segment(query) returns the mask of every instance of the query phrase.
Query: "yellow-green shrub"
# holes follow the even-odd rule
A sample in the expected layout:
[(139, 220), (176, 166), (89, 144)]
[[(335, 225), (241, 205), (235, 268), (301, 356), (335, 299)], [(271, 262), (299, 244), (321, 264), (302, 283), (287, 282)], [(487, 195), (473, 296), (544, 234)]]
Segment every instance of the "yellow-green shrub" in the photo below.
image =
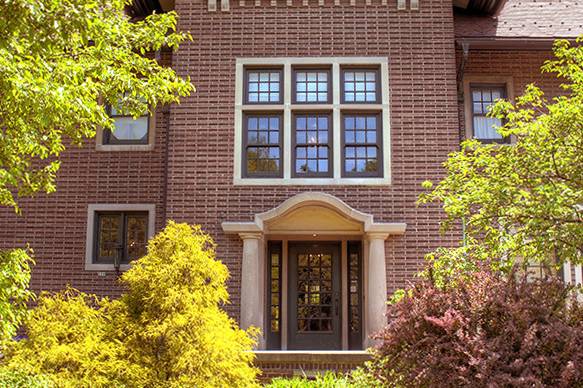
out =
[(228, 274), (227, 268), (215, 259), (214, 244), (211, 238), (198, 227), (170, 222), (166, 228), (149, 242), (147, 255), (134, 263), (131, 269), (124, 273), (121, 280), (127, 291), (119, 300), (101, 299), (71, 290), (54, 295), (43, 294), (27, 322), (27, 339), (13, 344), (6, 353), (6, 368), (34, 375), (42, 374), (51, 378), (60, 387), (76, 386), (107, 387), (116, 386), (147, 387), (255, 387), (257, 370), (251, 366), (255, 330), (243, 331), (219, 306), (229, 301), (225, 284)]
[(250, 351), (254, 343), (255, 331), (248, 333), (238, 328), (235, 322), (218, 306), (228, 302), (228, 295), (225, 285), (228, 275), (227, 267), (215, 259), (214, 243), (211, 238), (198, 227), (170, 222), (166, 229), (149, 242), (147, 255), (135, 263), (132, 268), (123, 275), (122, 282), (128, 290), (119, 303), (126, 316), (119, 321), (118, 332), (126, 332), (125, 341), (131, 360), (150, 369), (155, 375), (156, 380), (167, 385), (186, 386), (208, 386), (249, 387), (255, 384), (256, 369), (250, 366), (254, 356)]

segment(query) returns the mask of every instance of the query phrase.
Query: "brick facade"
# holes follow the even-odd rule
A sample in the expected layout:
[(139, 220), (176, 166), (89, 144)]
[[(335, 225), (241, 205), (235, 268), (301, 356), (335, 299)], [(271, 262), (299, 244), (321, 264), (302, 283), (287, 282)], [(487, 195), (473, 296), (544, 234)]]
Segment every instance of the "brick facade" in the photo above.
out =
[[(37, 263), (34, 269), (32, 284), (34, 290), (58, 290), (70, 285), (81, 290), (111, 296), (119, 295), (115, 272), (100, 274), (84, 270), (87, 206), (92, 203), (148, 203), (156, 205), (156, 230), (162, 229), (166, 219), (199, 224), (216, 239), (218, 257), (226, 263), (231, 273), (229, 288), (232, 303), (226, 309), (235, 318), (239, 318), (242, 243), (239, 237), (224, 234), (220, 226), (223, 221), (252, 221), (255, 214), (269, 210), (297, 193), (316, 191), (332, 194), (355, 209), (374, 215), (376, 222), (407, 222), (407, 232), (402, 236), (389, 237), (385, 244), (388, 294), (406, 285), (423, 264), (423, 255), (437, 247), (456, 244), (462, 237), (459, 229), (442, 236), (438, 231), (441, 212), (437, 206), (417, 207), (415, 203), (424, 180), (438, 180), (443, 173), (442, 164), (449, 153), (457, 149), (464, 130), (463, 104), (458, 96), (456, 80), (463, 52), (456, 48), (452, 2), (445, 0), (422, 0), (419, 11), (397, 10), (397, 2), (349, 5), (345, 0), (339, 6), (328, 0), (322, 5), (283, 4), (255, 6), (248, 1), (246, 7), (232, 1), (228, 12), (209, 12), (206, 0), (176, 0), (175, 8), (180, 16), (179, 28), (192, 32), (195, 41), (184, 43), (176, 54), (163, 53), (162, 62), (170, 63), (179, 74), (190, 76), (198, 91), (179, 105), (160, 108), (156, 117), (156, 140), (154, 150), (147, 152), (97, 152), (94, 140), (89, 140), (83, 148), (69, 148), (63, 156), (55, 193), (21, 201), (23, 216), (15, 216), (11, 209), (0, 209), (0, 249), (28, 245), (34, 249)], [(233, 179), (235, 60), (242, 57), (320, 57), (354, 56), (387, 57), (389, 62), (392, 185), (386, 186), (234, 186)], [(465, 74), (512, 75), (517, 96), (529, 82), (538, 82), (550, 94), (559, 93), (558, 81), (539, 72), (540, 65), (550, 56), (549, 51), (480, 50), (471, 48), (463, 70)]]

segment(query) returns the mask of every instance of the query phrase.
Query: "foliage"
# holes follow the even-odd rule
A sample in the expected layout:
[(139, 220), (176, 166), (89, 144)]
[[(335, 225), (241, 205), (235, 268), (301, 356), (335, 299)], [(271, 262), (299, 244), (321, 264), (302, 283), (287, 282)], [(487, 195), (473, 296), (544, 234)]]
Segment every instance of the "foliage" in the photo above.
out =
[(350, 375), (344, 375), (327, 372), (323, 375), (319, 374), (312, 379), (308, 379), (307, 377), (297, 377), (287, 378), (279, 377), (272, 380), (270, 384), (265, 386), (269, 388), (357, 388), (372, 387), (367, 383), (355, 382)]
[(174, 12), (152, 15), (142, 20), (132, 20), (123, 12), (132, 0), (0, 0), (0, 123), (0, 205), (11, 206), (18, 210), (16, 197), (29, 196), (42, 191), (49, 193), (55, 190), (54, 178), (59, 166), (58, 158), (67, 143), (81, 144), (83, 139), (93, 137), (97, 127), (113, 129), (113, 122), (106, 113), (104, 104), (116, 104), (121, 112), (137, 116), (148, 110), (153, 111), (157, 105), (177, 102), (179, 97), (188, 95), (194, 89), (188, 80), (180, 79), (172, 69), (163, 67), (146, 54), (168, 47), (174, 49), (190, 35), (176, 32), (176, 16)]
[(214, 243), (209, 235), (201, 231), (200, 227), (170, 222), (163, 232), (159, 233), (148, 245), (148, 255), (133, 264), (132, 268), (123, 275), (122, 281), (129, 291), (122, 297), (120, 304), (124, 307), (125, 318), (119, 321), (118, 331), (127, 331), (125, 342), (130, 350), (130, 360), (154, 371), (156, 381), (167, 381), (179, 386), (210, 386), (249, 387), (255, 384), (256, 370), (249, 366), (253, 359), (252, 347), (257, 330), (246, 332), (237, 328), (236, 323), (218, 306), (228, 302), (228, 294), (225, 284), (228, 277), (228, 271), (225, 265), (215, 259)]
[(34, 295), (28, 288), (31, 275), (30, 265), (33, 264), (33, 260), (25, 249), (15, 249), (0, 252), (0, 345), (14, 337), (27, 314), (27, 303), (33, 299)]
[(62, 387), (92, 386), (99, 387), (122, 385), (147, 377), (147, 370), (126, 360), (126, 349), (121, 340), (112, 329), (111, 320), (116, 318), (111, 314), (111, 302), (106, 299), (100, 299), (70, 289), (53, 295), (47, 293), (41, 294), (37, 307), (33, 309), (26, 324), (27, 338), (12, 344), (6, 353), (8, 368), (23, 371), (30, 374), (45, 374)]
[(6, 368), (33, 374), (44, 374), (63, 387), (89, 386), (94, 387), (157, 387), (210, 386), (250, 387), (256, 385), (255, 377), (258, 370), (251, 367), (255, 330), (246, 332), (237, 328), (235, 323), (219, 306), (229, 301), (225, 285), (228, 274), (226, 267), (215, 259), (214, 244), (211, 238), (197, 227), (170, 222), (167, 227), (149, 242), (147, 255), (136, 262), (122, 277), (122, 282), (128, 291), (118, 300), (112, 301), (70, 290), (54, 295), (42, 294), (26, 325), (28, 338), (12, 344), (6, 355)]
[(505, 276), (483, 266), (469, 278), (459, 279), (455, 286), (438, 286), (427, 278), (412, 288), (410, 296), (389, 307), (390, 324), (376, 337), (383, 342), (378, 348), (371, 369), (374, 376), (387, 386), (440, 386), (447, 387), (470, 386), (510, 386), (523, 387), (554, 386), (583, 386), (583, 305), (575, 299), (567, 299), (570, 289), (556, 278), (550, 278), (527, 281), (525, 276)]
[(554, 48), (555, 58), (546, 62), (542, 71), (553, 73), (565, 80), (564, 95), (547, 101), (540, 89), (533, 85), (528, 86), (524, 95), (516, 98), (515, 103), (500, 100), (494, 107), (492, 113), (505, 121), (499, 132), (516, 140), (514, 144), (506, 146), (482, 144), (475, 140), (463, 141), (460, 151), (453, 153), (445, 163), (447, 175), (436, 187), (430, 181), (423, 184), (429, 191), (421, 195), (419, 203), (437, 202), (442, 204), (448, 218), (441, 224), (445, 230), (461, 221), (465, 221), (467, 241), (463, 248), (442, 249), (430, 257), (448, 274), (469, 269), (462, 267), (481, 260), (489, 260), (500, 269), (507, 269), (527, 256), (531, 261), (544, 263), (556, 269), (563, 262), (581, 263), (583, 259), (581, 242), (583, 238), (583, 116), (583, 44), (580, 38), (574, 46), (563, 40), (556, 41)]
[(0, 388), (51, 388), (55, 387), (55, 383), (46, 376), (38, 375), (30, 375), (23, 372), (4, 369), (0, 368)]

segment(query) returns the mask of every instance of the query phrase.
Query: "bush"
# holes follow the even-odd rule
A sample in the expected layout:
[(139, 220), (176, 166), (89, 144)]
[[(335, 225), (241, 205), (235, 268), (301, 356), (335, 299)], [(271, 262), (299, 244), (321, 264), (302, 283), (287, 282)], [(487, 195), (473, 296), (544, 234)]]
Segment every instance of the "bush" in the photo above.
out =
[(30, 375), (26, 373), (21, 371), (17, 371), (2, 369), (0, 369), (0, 388), (52, 388), (56, 386), (48, 377), (40, 375)]
[(345, 375), (328, 372), (323, 375), (318, 374), (314, 379), (309, 379), (305, 377), (281, 378), (275, 378), (266, 386), (269, 388), (378, 388), (382, 387), (375, 380), (371, 378), (370, 374), (365, 372), (365, 368), (359, 368)]
[(61, 387), (89, 386), (94, 387), (156, 387), (215, 386), (246, 387), (255, 386), (257, 370), (251, 366), (255, 331), (244, 332), (219, 306), (229, 301), (225, 284), (228, 274), (227, 268), (215, 258), (214, 245), (210, 237), (199, 228), (170, 222), (167, 228), (149, 242), (147, 255), (134, 263), (121, 279), (127, 291), (119, 300), (101, 299), (72, 290), (53, 295), (43, 294), (26, 323), (28, 338), (12, 344), (6, 354), (8, 368), (32, 374), (46, 374)]
[(373, 375), (386, 386), (442, 386), (446, 387), (469, 386), (482, 387), (519, 386), (583, 386), (583, 307), (568, 296), (570, 291), (559, 279), (540, 279), (528, 283), (524, 277), (505, 276), (488, 270), (479, 270), (473, 277), (459, 280), (454, 287), (437, 287), (431, 279), (426, 279), (411, 289), (409, 293), (389, 309), (390, 323), (377, 337), (383, 341), (378, 348), (372, 368)]

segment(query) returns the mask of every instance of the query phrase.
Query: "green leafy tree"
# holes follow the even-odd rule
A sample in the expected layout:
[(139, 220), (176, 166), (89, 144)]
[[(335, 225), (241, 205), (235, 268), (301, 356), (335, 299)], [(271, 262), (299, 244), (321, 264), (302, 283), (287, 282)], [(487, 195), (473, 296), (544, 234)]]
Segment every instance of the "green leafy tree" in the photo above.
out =
[(84, 139), (93, 137), (97, 128), (113, 129), (113, 122), (106, 113), (104, 104), (118, 104), (120, 111), (137, 117), (147, 110), (153, 111), (157, 105), (178, 102), (179, 97), (189, 95), (194, 89), (188, 79), (181, 79), (172, 69), (162, 66), (149, 54), (166, 47), (174, 49), (190, 35), (176, 31), (176, 13), (153, 14), (143, 20), (131, 21), (124, 11), (132, 0), (0, 0), (0, 205), (11, 206), (18, 211), (17, 198), (55, 190), (55, 175), (59, 167), (58, 157), (65, 149), (65, 144), (81, 144)]
[(15, 336), (19, 327), (25, 318), (27, 313), (27, 303), (33, 299), (34, 295), (28, 288), (31, 275), (30, 264), (33, 263), (28, 251), (22, 249), (16, 249), (7, 251), (0, 251), (0, 347)]
[(452, 153), (445, 163), (446, 177), (434, 187), (430, 181), (423, 184), (429, 190), (420, 197), (420, 203), (438, 202), (442, 204), (447, 217), (442, 228), (447, 229), (463, 221), (465, 225), (465, 244), (458, 248), (438, 250), (429, 256), (435, 263), (433, 269), (450, 277), (456, 272), (463, 272), (471, 268), (476, 261), (487, 260), (499, 268), (510, 268), (514, 262), (539, 262), (555, 270), (564, 262), (581, 263), (583, 258), (583, 46), (580, 38), (574, 46), (562, 39), (554, 44), (554, 58), (544, 64), (541, 71), (555, 74), (564, 80), (562, 95), (549, 100), (545, 98), (541, 89), (529, 84), (524, 94), (516, 99), (515, 103), (501, 100), (494, 107), (491, 114), (505, 120), (499, 131), (502, 136), (510, 136), (515, 140), (514, 144), (505, 146), (481, 144), (475, 140), (464, 141), (459, 152)]
[(43, 293), (26, 322), (27, 339), (11, 343), (5, 353), (4, 374), (15, 373), (20, 376), (47, 377), (61, 387), (223, 387), (257, 387), (256, 377), (257, 371), (251, 364), (254, 356), (251, 352), (257, 332), (254, 328), (247, 331), (239, 329), (236, 324), (220, 307), (229, 301), (225, 283), (228, 277), (227, 267), (215, 258), (214, 244), (210, 236), (197, 227), (170, 222), (167, 227), (149, 242), (147, 255), (132, 263), (132, 268), (123, 274), (121, 280), (127, 291), (120, 299), (112, 301), (70, 290), (53, 295)]

